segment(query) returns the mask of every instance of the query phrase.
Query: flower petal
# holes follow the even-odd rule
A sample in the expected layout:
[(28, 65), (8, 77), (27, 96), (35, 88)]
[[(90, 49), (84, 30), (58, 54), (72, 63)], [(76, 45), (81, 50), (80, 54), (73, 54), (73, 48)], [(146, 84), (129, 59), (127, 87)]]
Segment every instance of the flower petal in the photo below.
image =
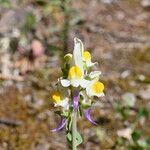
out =
[(94, 66), (94, 63), (90, 62), (92, 61), (87, 61), (86, 63), (87, 67), (91, 67)]
[(82, 49), (83, 45), (80, 39), (76, 38), (74, 40), (74, 47), (73, 56), (75, 65), (79, 67), (81, 69), (82, 75), (83, 73), (83, 69), (82, 54)]
[(79, 83), (82, 88), (85, 88), (89, 85), (90, 81), (84, 79), (80, 79), (82, 80), (79, 80)]
[(65, 62), (68, 62), (66, 63), (71, 62), (72, 58), (72, 54), (69, 53), (65, 55), (64, 58)]
[(73, 94), (73, 105), (74, 111), (77, 111), (78, 109), (79, 96), (79, 92), (78, 91), (74, 91)]
[(92, 124), (97, 125), (97, 123), (92, 119), (90, 114), (91, 110), (92, 109), (88, 109), (84, 111), (85, 118), (91, 122)]
[(72, 80), (71, 81), (71, 85), (74, 87), (78, 87), (79, 85), (79, 80), (74, 79)]
[(95, 96), (100, 97), (104, 97), (105, 95), (103, 92), (102, 93), (96, 94), (96, 93), (92, 95)]
[(91, 79), (96, 78), (100, 78), (98, 77), (102, 74), (101, 73), (100, 71), (94, 71), (89, 74), (90, 78), (93, 78)]
[(69, 109), (69, 98), (66, 97), (66, 98), (57, 103), (54, 103), (55, 108), (56, 107), (60, 106), (67, 110)]
[(61, 122), (59, 123), (58, 127), (55, 128), (49, 131), (53, 132), (56, 132), (64, 128), (66, 121), (64, 118), (61, 118)]
[(96, 62), (94, 63), (90, 61), (86, 61), (86, 63), (87, 67), (91, 67), (95, 65), (96, 64), (98, 63)]
[(60, 81), (63, 87), (66, 87), (70, 86), (70, 81), (66, 79), (61, 79)]

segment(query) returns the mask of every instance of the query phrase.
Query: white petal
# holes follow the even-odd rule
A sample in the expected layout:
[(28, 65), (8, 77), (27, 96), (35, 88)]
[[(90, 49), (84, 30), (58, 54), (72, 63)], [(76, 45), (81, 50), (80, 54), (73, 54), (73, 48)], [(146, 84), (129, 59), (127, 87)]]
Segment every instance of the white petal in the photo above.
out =
[(93, 95), (99, 97), (104, 97), (105, 95), (103, 92), (101, 93)]
[(83, 45), (81, 41), (82, 40), (80, 40), (77, 38), (75, 38), (74, 41), (74, 47), (73, 56), (75, 65), (79, 67), (80, 68), (82, 73), (83, 73), (83, 68), (82, 55), (82, 45)]
[(90, 81), (84, 79), (80, 79), (82, 80), (79, 80), (79, 83), (81, 87), (86, 88), (90, 83)]
[(92, 87), (92, 86), (96, 79), (97, 81), (97, 79), (96, 77), (94, 80), (90, 81), (90, 82), (87, 87), (86, 90), (87, 95), (89, 96), (93, 96), (94, 92), (93, 94), (91, 89)]
[(81, 46), (81, 54), (82, 54), (84, 50), (84, 46), (81, 40), (80, 39), (75, 37), (74, 40), (75, 41), (76, 41), (80, 42)]
[(78, 87), (79, 85), (79, 81), (77, 80), (71, 80), (71, 85), (74, 87)]
[(97, 65), (97, 62), (93, 63), (91, 61), (87, 61), (86, 63), (87, 67), (91, 67), (95, 65), (96, 63)]
[(92, 96), (90, 94), (91, 85), (88, 85), (86, 88), (86, 92), (88, 96)]
[(103, 92), (99, 93), (98, 94), (94, 92), (90, 89), (88, 92), (89, 92), (89, 96), (93, 96), (102, 97), (104, 96), (104, 93)]
[(66, 109), (70, 108), (69, 107), (69, 102), (68, 104), (69, 100), (70, 99), (66, 98), (62, 101), (61, 100), (60, 106), (61, 106)]
[(90, 78), (99, 78), (99, 77), (101, 74), (101, 72), (99, 71), (94, 71), (89, 74)]
[(60, 106), (64, 108), (65, 109), (69, 109), (69, 102), (68, 104), (69, 100), (68, 98), (64, 98), (66, 99), (59, 101), (61, 102), (55, 103), (54, 104), (55, 108), (56, 107)]
[(70, 81), (66, 79), (61, 79), (60, 81), (63, 87), (66, 87), (70, 86)]

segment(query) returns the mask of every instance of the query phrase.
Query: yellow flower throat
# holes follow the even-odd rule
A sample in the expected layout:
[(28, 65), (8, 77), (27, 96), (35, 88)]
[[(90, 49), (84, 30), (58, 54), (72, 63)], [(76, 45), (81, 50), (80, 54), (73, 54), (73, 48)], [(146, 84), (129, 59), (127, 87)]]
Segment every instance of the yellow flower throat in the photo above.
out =
[(90, 61), (91, 59), (91, 55), (88, 51), (84, 51), (82, 55), (84, 61)]
[(69, 79), (80, 79), (82, 77), (82, 73), (79, 67), (75, 66), (74, 66), (70, 68), (68, 76)]
[(98, 81), (99, 82), (95, 82), (92, 86), (92, 91), (97, 94), (102, 93), (104, 89), (104, 84)]
[(54, 91), (54, 93), (53, 91), (51, 95), (52, 101), (57, 103), (57, 102), (61, 101), (61, 96), (60, 92), (56, 91)]

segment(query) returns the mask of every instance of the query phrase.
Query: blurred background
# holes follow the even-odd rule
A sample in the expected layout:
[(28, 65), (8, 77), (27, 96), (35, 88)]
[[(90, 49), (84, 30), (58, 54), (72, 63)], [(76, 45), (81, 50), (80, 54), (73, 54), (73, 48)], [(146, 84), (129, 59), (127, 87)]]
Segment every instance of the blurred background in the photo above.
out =
[(56, 127), (60, 118), (54, 113), (55, 109), (49, 97), (50, 92), (54, 86), (57, 78), (61, 76), (61, 68), (63, 60), (63, 55), (73, 50), (73, 39), (75, 36), (81, 39), (85, 45), (85, 49), (91, 52), (93, 57), (93, 61), (100, 62), (96, 69), (102, 71), (101, 81), (105, 84), (105, 97), (98, 100), (98, 103), (92, 111), (92, 116), (99, 126), (93, 126), (83, 118), (79, 120), (78, 127), (85, 141), (79, 146), (78, 150), (148, 150), (150, 145), (150, 120), (149, 116), (150, 104), (150, 11), (150, 0), (0, 0), (0, 150), (69, 150), (65, 137), (65, 132), (51, 133), (50, 129)]

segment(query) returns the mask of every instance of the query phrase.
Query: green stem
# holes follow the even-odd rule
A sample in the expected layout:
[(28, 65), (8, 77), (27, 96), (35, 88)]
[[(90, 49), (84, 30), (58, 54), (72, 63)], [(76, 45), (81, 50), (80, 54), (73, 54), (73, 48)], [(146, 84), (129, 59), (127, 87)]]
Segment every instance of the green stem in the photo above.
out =
[(76, 113), (73, 109), (72, 120), (72, 150), (77, 150), (76, 137), (76, 136), (77, 130), (76, 132), (77, 128), (77, 111)]

